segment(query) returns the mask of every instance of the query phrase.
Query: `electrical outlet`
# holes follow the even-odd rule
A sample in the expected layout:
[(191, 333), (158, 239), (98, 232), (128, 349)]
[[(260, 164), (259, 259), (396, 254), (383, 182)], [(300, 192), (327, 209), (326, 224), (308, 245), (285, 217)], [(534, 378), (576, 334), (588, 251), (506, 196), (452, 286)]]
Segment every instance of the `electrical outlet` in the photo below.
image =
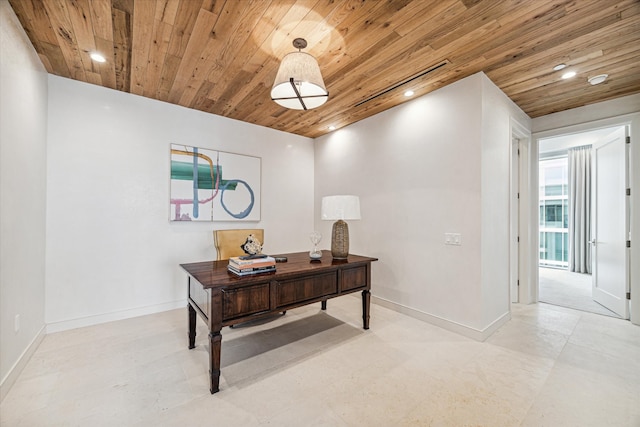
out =
[(16, 314), (14, 318), (14, 331), (15, 333), (19, 332), (20, 328), (20, 315), (18, 314)]

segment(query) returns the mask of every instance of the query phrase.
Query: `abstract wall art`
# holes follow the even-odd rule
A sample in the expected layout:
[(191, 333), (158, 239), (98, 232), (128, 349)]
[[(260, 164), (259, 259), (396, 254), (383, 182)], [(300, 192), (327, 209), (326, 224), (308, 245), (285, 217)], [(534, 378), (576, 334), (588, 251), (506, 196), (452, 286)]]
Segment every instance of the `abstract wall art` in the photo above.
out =
[(170, 221), (260, 221), (261, 158), (178, 144), (171, 144), (170, 217)]

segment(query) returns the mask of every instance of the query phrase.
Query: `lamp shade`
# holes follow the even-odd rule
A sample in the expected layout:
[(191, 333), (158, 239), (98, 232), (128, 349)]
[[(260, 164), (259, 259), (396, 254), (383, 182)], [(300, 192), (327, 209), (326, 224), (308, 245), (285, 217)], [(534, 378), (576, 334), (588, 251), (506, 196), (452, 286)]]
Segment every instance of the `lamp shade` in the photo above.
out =
[(350, 195), (336, 195), (334, 196), (327, 196), (322, 198), (321, 216), (322, 220), (361, 220), (360, 211), (360, 204), (358, 196)]
[(287, 54), (283, 59), (281, 63), (271, 91), (271, 99), (285, 108), (300, 110), (306, 110), (316, 108), (324, 104), (328, 98), (328, 94), (316, 59), (312, 55), (300, 51)]

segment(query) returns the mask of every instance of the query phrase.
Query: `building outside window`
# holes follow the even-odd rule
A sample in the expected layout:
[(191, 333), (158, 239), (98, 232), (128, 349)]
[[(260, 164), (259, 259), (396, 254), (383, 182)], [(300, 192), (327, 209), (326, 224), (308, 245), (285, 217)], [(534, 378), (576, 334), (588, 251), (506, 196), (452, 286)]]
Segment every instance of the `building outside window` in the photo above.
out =
[(539, 160), (539, 186), (540, 250), (540, 265), (563, 268), (568, 268), (568, 158), (565, 156)]

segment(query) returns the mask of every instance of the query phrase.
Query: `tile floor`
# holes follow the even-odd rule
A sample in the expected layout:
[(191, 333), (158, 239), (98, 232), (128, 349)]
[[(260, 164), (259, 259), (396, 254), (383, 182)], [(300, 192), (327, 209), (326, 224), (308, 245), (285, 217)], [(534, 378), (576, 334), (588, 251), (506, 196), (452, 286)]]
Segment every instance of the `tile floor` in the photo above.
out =
[(319, 304), (290, 311), (268, 323), (248, 327), (224, 328), (221, 391), (214, 395), (208, 394), (206, 328), (199, 319), (196, 349), (187, 350), (187, 308), (48, 335), (0, 406), (1, 426), (488, 426), (640, 426), (640, 328), (622, 320), (549, 305), (514, 305), (512, 319), (485, 342), (477, 342), (373, 304), (370, 331), (361, 330), (360, 299), (351, 296), (330, 300), (326, 314), (319, 309)]

